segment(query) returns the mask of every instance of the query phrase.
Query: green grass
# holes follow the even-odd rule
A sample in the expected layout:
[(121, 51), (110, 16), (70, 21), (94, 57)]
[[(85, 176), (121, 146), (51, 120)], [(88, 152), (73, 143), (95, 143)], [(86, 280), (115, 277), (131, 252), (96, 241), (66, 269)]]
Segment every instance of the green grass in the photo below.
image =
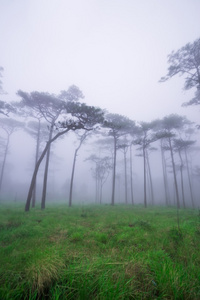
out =
[(189, 209), (180, 210), (180, 231), (177, 226), (177, 213), (175, 208), (152, 207), (145, 209), (141, 206), (86, 206), (82, 207), (52, 206), (43, 211), (37, 208), (25, 213), (22, 206), (8, 206), (0, 204), (0, 299), (8, 300), (17, 299), (77, 299), (173, 299), (200, 299), (200, 216), (198, 211)]

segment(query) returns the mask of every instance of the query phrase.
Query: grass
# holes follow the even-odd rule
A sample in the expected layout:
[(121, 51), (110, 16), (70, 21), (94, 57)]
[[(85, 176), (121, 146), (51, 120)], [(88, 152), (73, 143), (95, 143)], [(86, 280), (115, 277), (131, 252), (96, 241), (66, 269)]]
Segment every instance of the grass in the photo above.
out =
[(0, 204), (0, 299), (8, 300), (17, 299), (82, 299), (189, 299), (200, 299), (200, 216), (198, 211), (189, 209), (180, 210), (180, 230), (178, 230), (176, 209), (159, 207), (145, 209), (140, 206), (87, 206), (81, 207), (52, 206), (43, 211), (37, 208), (25, 214), (22, 206), (9, 206)]

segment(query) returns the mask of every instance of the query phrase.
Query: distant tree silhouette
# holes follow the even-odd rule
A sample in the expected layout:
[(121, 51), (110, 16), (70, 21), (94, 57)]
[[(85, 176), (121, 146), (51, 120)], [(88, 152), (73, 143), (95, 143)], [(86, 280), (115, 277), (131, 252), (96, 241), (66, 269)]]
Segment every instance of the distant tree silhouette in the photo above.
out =
[(174, 154), (174, 138), (176, 137), (177, 133), (182, 131), (185, 127), (191, 123), (191, 122), (188, 121), (186, 117), (181, 116), (174, 114), (173, 114), (163, 118), (160, 123), (160, 130), (157, 134), (158, 139), (159, 138), (164, 138), (166, 142), (165, 147), (165, 149), (170, 151), (171, 160), (173, 173), (175, 190), (176, 194), (176, 198), (177, 208), (180, 208), (180, 199), (178, 187), (176, 169)]
[(8, 118), (1, 118), (0, 121), (0, 128), (4, 131), (5, 137), (5, 145), (3, 153), (3, 158), (1, 170), (0, 177), (0, 190), (1, 190), (4, 174), (7, 157), (9, 148), (10, 140), (11, 135), (18, 130), (24, 127), (24, 123), (21, 122), (14, 119)]
[[(187, 152), (189, 148), (193, 145), (194, 145), (195, 141), (188, 140), (184, 140), (181, 138), (177, 139), (174, 139), (174, 145), (175, 151), (177, 151), (179, 155), (180, 161), (180, 165), (181, 181), (181, 185), (183, 200), (183, 206), (186, 207), (185, 200), (184, 190), (183, 173), (183, 169), (185, 165), (186, 167), (188, 180), (190, 193), (192, 206), (194, 209), (194, 199), (191, 181), (191, 178), (189, 169), (188, 156)], [(185, 157), (185, 162), (183, 158), (183, 157), (183, 153)]]
[(83, 143), (87, 137), (89, 133), (90, 132), (86, 130), (81, 134), (82, 133), (78, 133), (79, 141), (78, 147), (75, 149), (73, 161), (71, 177), (70, 184), (69, 201), (69, 207), (73, 206), (72, 205), (72, 200), (73, 186), (74, 176), (76, 163), (76, 159), (78, 154), (78, 152), (81, 147)]
[(119, 143), (118, 149), (120, 149), (122, 151), (124, 159), (124, 175), (125, 191), (125, 203), (128, 204), (128, 188), (127, 171), (127, 154), (129, 146), (128, 140), (127, 140), (124, 138), (122, 142)]
[(103, 187), (108, 178), (111, 168), (112, 170), (111, 158), (107, 156), (101, 157), (94, 154), (85, 159), (87, 160), (85, 161), (91, 161), (95, 164), (95, 168), (93, 170), (92, 168), (93, 177), (95, 178), (96, 186), (96, 202), (102, 203), (102, 195)]
[(117, 153), (119, 138), (131, 132), (131, 131), (134, 125), (135, 127), (135, 122), (129, 119), (128, 118), (118, 114), (107, 114), (105, 118), (104, 127), (109, 129), (108, 135), (113, 137), (113, 164), (113, 173), (112, 190), (111, 205), (114, 205), (115, 201), (115, 191), (116, 173), (116, 163)]
[[(140, 122), (137, 132), (137, 136), (136, 137), (133, 141), (133, 144), (142, 146), (138, 149), (141, 150), (142, 150), (143, 162), (143, 166), (144, 186), (144, 206), (147, 207), (147, 173), (148, 169), (146, 168), (149, 168), (149, 173), (150, 181), (151, 183), (151, 174), (150, 165), (148, 159), (148, 147), (149, 149), (151, 143), (157, 140), (157, 138), (154, 132), (153, 131), (154, 126), (155, 126), (154, 122)], [(153, 196), (153, 192), (152, 190), (152, 194)]]

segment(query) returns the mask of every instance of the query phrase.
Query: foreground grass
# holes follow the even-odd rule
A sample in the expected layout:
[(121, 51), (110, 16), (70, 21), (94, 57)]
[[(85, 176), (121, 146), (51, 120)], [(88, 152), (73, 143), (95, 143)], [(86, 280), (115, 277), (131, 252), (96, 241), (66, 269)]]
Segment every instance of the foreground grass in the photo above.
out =
[(144, 208), (140, 206), (90, 206), (69, 208), (62, 206), (47, 208), (44, 212), (36, 208), (28, 213), (23, 212), (23, 207), (10, 207), (0, 204), (0, 299), (109, 299), (200, 299), (200, 216), (198, 211), (188, 209), (180, 211), (180, 231), (177, 227), (177, 221), (176, 208)]

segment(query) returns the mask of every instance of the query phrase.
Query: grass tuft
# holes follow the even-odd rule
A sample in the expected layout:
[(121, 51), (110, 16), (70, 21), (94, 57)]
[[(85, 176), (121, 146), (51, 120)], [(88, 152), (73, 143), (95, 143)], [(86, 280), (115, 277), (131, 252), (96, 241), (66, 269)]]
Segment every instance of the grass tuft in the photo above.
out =
[(60, 274), (65, 267), (65, 265), (63, 261), (58, 257), (54, 255), (50, 255), (46, 253), (46, 255), (37, 260), (32, 262), (28, 267), (26, 271), (26, 276), (29, 280), (29, 284), (32, 286), (32, 290), (36, 290), (40, 294), (44, 292), (48, 287), (59, 278)]

